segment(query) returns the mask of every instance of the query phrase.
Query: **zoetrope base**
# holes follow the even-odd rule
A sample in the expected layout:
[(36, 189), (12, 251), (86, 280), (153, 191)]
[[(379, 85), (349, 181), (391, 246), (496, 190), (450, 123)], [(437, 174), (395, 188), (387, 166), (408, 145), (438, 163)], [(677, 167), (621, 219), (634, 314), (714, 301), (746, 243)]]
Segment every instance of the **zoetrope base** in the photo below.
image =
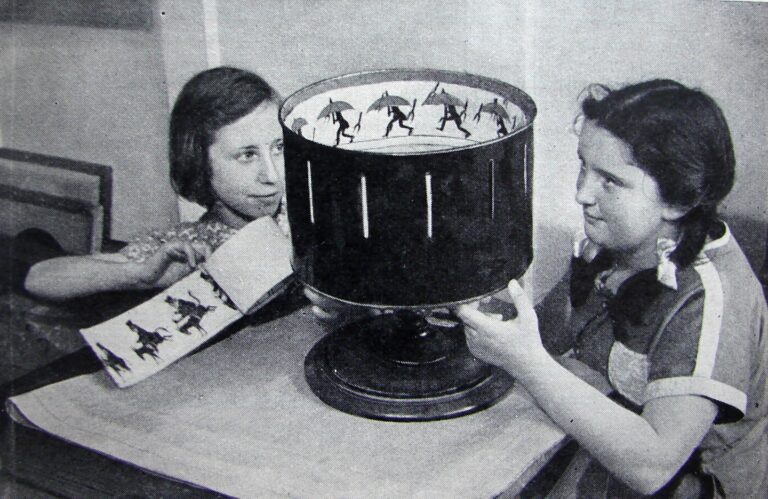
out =
[(405, 422), (429, 421), (459, 417), (477, 412), (489, 407), (502, 398), (513, 385), (513, 379), (505, 371), (480, 361), (472, 356), (466, 344), (462, 325), (444, 326), (432, 324), (416, 312), (403, 310), (351, 323), (331, 333), (316, 344), (305, 358), (305, 371), (307, 382), (314, 393), (328, 405), (347, 413), (372, 419)]

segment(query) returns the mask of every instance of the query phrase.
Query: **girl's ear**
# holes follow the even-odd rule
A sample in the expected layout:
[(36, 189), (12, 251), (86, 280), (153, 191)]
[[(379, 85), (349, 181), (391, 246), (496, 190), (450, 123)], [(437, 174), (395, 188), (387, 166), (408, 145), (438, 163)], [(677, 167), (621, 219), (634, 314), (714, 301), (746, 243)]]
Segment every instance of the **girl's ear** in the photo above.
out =
[(687, 214), (692, 208), (692, 207), (673, 205), (668, 204), (663, 208), (662, 213), (662, 217), (665, 221), (670, 222), (675, 222)]

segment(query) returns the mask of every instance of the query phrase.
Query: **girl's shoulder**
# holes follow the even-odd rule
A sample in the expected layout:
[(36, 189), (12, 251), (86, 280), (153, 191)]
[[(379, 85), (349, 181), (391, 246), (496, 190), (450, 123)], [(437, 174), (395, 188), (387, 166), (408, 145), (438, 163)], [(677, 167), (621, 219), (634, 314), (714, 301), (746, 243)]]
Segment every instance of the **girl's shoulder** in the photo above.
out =
[(762, 300), (763, 296), (761, 285), (746, 256), (726, 224), (720, 237), (708, 239), (695, 261), (690, 265), (679, 270), (678, 275), (683, 284), (686, 280), (690, 286), (705, 289), (709, 288), (711, 293), (717, 292), (723, 294), (726, 298), (732, 295), (738, 296), (740, 301), (746, 299), (748, 295), (756, 295), (758, 301)]

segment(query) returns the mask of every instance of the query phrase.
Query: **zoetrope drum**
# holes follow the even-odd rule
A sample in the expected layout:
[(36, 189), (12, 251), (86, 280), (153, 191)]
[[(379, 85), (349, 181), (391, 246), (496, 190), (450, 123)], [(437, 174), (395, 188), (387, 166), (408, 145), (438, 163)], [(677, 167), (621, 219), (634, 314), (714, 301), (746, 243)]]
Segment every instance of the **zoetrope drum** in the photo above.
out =
[[(487, 296), (505, 288), (510, 279), (517, 278), (528, 268), (532, 258), (532, 214), (533, 122), (537, 111), (534, 102), (524, 91), (501, 81), (464, 73), (428, 69), (414, 70), (396, 69), (353, 74), (321, 81), (292, 94), (284, 103), (279, 114), (284, 133), (287, 203), (294, 252), (292, 264), (300, 282), (320, 293), (353, 304), (419, 313)], [(433, 362), (439, 355), (424, 360)]]

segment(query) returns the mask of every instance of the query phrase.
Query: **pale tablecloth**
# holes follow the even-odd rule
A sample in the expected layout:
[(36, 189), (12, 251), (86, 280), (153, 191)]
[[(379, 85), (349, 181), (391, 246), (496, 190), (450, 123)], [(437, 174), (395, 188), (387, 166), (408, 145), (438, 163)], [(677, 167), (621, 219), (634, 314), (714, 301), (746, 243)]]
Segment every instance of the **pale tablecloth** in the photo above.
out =
[(11, 412), (44, 430), (62, 438), (155, 472), (236, 497), (493, 497), (530, 478), (531, 468), (561, 443), (565, 437), (517, 385), (502, 401), (487, 410), (457, 419), (419, 423), (381, 422), (349, 415), (324, 405), (309, 389), (302, 374), (305, 354), (324, 333), (306, 308), (278, 320), (244, 330), (176, 364), (131, 388), (117, 389), (104, 372), (76, 377), (10, 399)]

